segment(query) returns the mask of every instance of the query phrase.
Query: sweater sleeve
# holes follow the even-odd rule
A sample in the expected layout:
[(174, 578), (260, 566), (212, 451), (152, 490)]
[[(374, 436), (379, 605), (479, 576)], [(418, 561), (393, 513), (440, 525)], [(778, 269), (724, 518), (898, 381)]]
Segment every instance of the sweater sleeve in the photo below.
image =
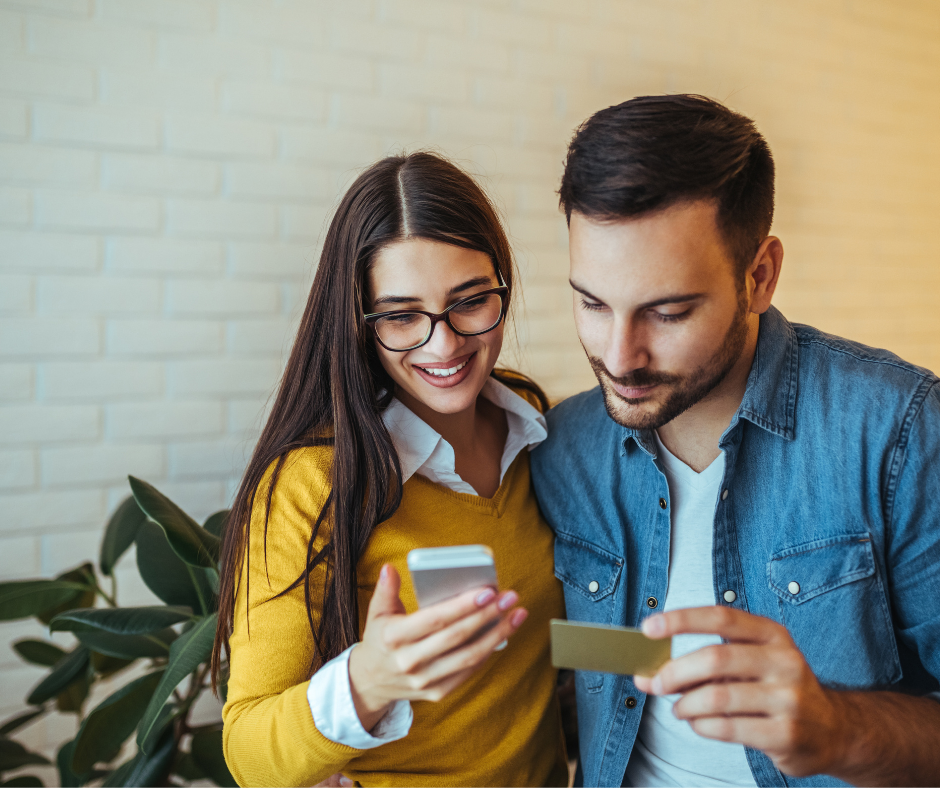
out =
[[(260, 484), (250, 522), (248, 546), (236, 594), (227, 700), (223, 710), (225, 760), (239, 785), (301, 786), (313, 785), (340, 771), (361, 751), (329, 740), (315, 726), (307, 694), (315, 654), (302, 584), (279, 597), (303, 572), (312, 526), (328, 494), (329, 450), (319, 448), (296, 451), (289, 456), (275, 486), (265, 539), (265, 511), (271, 470)], [(319, 567), (310, 576), (311, 613), (317, 624), (326, 570)], [(315, 552), (327, 543), (326, 523), (314, 543)]]

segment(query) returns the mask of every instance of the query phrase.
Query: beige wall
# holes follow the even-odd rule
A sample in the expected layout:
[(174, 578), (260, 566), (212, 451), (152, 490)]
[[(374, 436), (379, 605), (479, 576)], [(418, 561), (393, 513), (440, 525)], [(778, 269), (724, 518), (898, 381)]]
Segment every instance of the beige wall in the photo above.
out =
[[(125, 473), (141, 474), (200, 516), (226, 504), (277, 374), (310, 279), (323, 226), (342, 188), (359, 169), (387, 152), (433, 145), (482, 175), (506, 214), (525, 277), (526, 310), (520, 313), (521, 365), (559, 397), (594, 385), (571, 325), (564, 226), (553, 195), (571, 129), (593, 111), (637, 94), (688, 91), (709, 94), (754, 117), (773, 147), (779, 170), (776, 231), (788, 251), (777, 302), (790, 318), (893, 350), (913, 361), (940, 370), (940, 274), (933, 236), (940, 210), (937, 128), (940, 120), (940, 8), (934, 0), (713, 0), (589, 0), (354, 0), (278, 2), (218, 0), (0, 0), (0, 511), (0, 575), (6, 578), (57, 572), (95, 554), (102, 522), (126, 491)], [(12, 712), (39, 672), (21, 665), (3, 645), (0, 649), (0, 717)], [(121, 566), (126, 602), (144, 601), (130, 555)], [(61, 739), (63, 722), (29, 732), (39, 746)], [(2, 625), (3, 642), (38, 626)]]

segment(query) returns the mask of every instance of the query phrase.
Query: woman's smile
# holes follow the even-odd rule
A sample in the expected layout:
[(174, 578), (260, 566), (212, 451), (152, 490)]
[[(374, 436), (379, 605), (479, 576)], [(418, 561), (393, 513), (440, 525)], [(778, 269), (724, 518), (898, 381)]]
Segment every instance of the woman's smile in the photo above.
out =
[(410, 364), (422, 380), (433, 386), (440, 388), (456, 386), (466, 380), (472, 370), (473, 362), (476, 357), (476, 352), (445, 362), (414, 364)]

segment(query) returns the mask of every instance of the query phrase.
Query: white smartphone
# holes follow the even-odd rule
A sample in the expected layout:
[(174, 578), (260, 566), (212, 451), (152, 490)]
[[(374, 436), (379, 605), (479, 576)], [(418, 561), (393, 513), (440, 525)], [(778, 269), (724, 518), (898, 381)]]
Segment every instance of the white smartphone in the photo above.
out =
[(470, 589), (489, 586), (498, 590), (497, 578), (492, 550), (486, 546), (476, 544), (449, 547), (412, 549), (407, 555), (407, 564), (419, 606), (423, 608), (452, 597)]
[[(492, 550), (487, 546), (475, 544), (449, 547), (412, 549), (407, 555), (407, 564), (419, 606), (423, 608), (445, 600), (471, 589), (490, 586), (498, 592), (498, 584)], [(494, 650), (503, 650), (508, 642), (504, 640)]]

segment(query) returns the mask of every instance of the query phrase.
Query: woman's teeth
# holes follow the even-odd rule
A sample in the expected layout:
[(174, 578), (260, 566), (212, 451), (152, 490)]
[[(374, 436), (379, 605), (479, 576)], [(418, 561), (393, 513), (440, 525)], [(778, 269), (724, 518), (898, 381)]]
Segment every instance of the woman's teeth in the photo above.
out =
[(468, 360), (452, 368), (446, 369), (428, 369), (421, 367), (418, 368), (428, 374), (439, 377), (448, 377), (453, 375), (465, 367), (469, 360)]

